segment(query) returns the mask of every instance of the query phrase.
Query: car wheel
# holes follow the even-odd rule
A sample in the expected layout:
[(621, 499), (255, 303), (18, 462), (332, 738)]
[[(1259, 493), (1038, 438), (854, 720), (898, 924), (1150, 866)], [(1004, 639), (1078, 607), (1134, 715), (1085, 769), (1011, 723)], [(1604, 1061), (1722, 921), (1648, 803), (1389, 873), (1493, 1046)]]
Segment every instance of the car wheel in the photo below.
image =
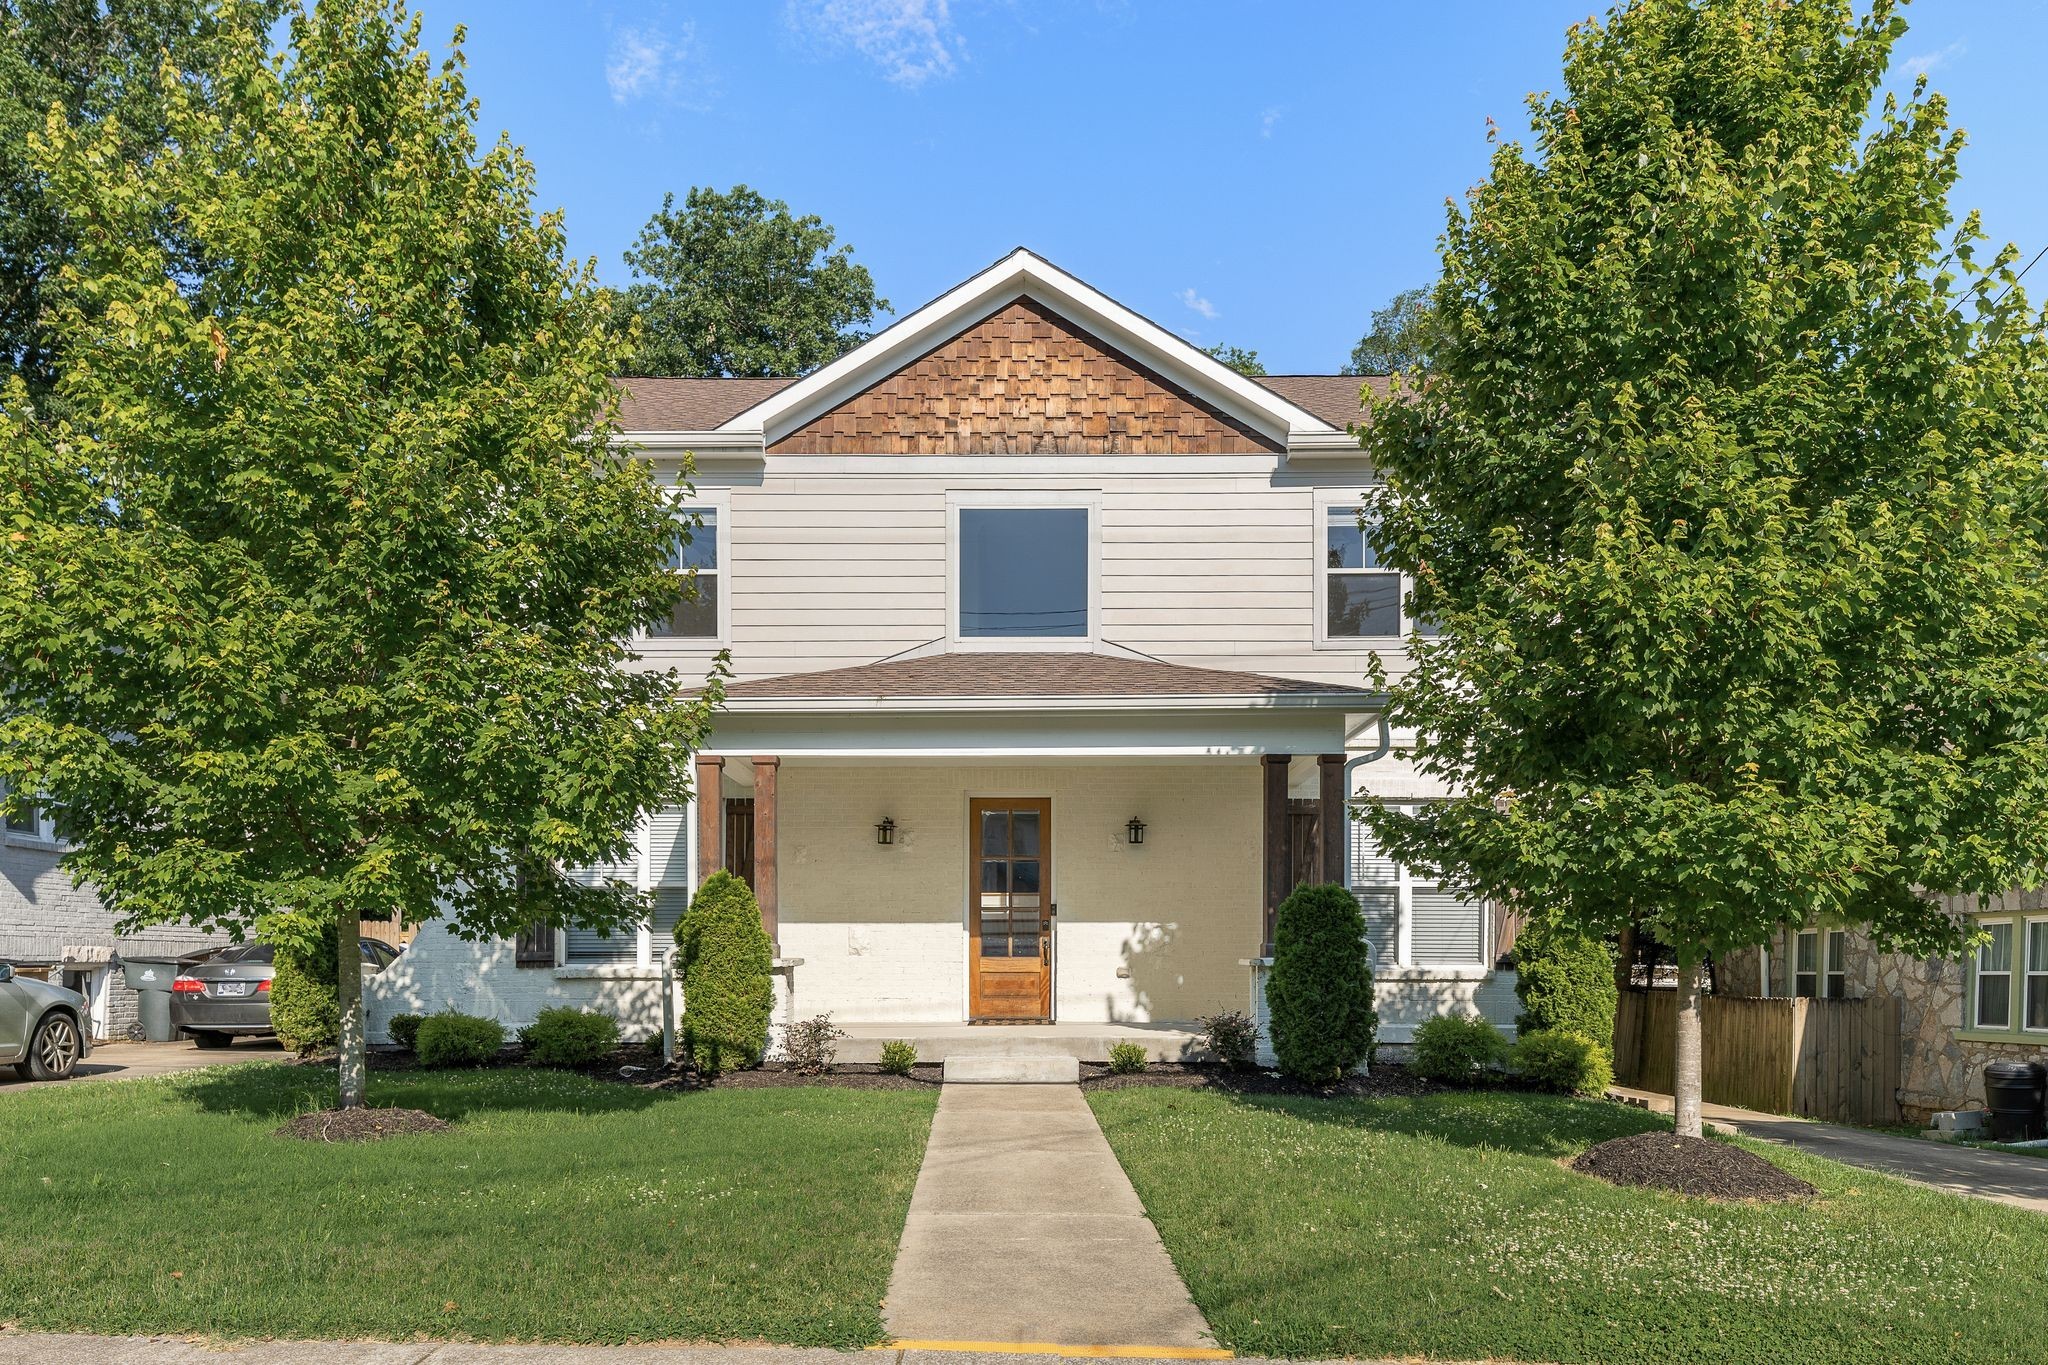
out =
[(77, 1024), (67, 1013), (52, 1013), (42, 1020), (31, 1043), (27, 1064), (30, 1079), (41, 1081), (61, 1080), (69, 1076), (79, 1059), (81, 1051), (81, 1040)]
[(232, 1039), (228, 1035), (211, 1031), (195, 1031), (190, 1034), (194, 1045), (201, 1049), (217, 1049), (229, 1047)]

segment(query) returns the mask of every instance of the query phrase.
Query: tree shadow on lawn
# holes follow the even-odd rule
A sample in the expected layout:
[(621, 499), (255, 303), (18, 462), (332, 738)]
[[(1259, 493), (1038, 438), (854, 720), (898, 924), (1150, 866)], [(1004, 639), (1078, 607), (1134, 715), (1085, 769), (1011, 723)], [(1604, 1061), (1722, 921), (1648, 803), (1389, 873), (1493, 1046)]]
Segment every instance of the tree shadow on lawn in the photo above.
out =
[(1418, 1096), (1322, 1099), (1310, 1097), (1232, 1094), (1229, 1101), (1244, 1108), (1287, 1115), (1316, 1124), (1429, 1139), (1457, 1147), (1482, 1148), (1551, 1159), (1572, 1156), (1602, 1141), (1670, 1127), (1668, 1120), (1633, 1107), (1602, 1100), (1584, 1100), (1536, 1092), (1485, 1089), (1440, 1092)]
[[(655, 1092), (541, 1068), (511, 1068), (430, 1070), (370, 1074), (367, 1095), (369, 1105), (414, 1108), (455, 1123), (478, 1113), (527, 1112), (589, 1115), (643, 1111), (664, 1103), (688, 1100), (688, 1093)], [(207, 1113), (244, 1114), (281, 1122), (305, 1113), (334, 1107), (338, 1096), (335, 1071), (321, 1066), (261, 1063), (208, 1069), (173, 1078), (177, 1093)]]

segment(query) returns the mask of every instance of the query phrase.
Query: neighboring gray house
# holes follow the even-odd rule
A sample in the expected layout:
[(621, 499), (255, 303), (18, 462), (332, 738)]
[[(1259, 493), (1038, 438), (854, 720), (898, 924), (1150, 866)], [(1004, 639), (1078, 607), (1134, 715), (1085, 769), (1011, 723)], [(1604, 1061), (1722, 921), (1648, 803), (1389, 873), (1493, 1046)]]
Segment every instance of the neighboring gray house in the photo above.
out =
[(40, 811), (6, 820), (0, 832), (0, 959), (32, 970), (47, 969), (50, 981), (81, 992), (87, 998), (90, 1027), (97, 1040), (140, 1037), (135, 993), (124, 986), (118, 964), (120, 955), (174, 956), (222, 939), (182, 925), (131, 935), (116, 934), (113, 915), (89, 888), (77, 887), (59, 862), (64, 849), (47, 816)]

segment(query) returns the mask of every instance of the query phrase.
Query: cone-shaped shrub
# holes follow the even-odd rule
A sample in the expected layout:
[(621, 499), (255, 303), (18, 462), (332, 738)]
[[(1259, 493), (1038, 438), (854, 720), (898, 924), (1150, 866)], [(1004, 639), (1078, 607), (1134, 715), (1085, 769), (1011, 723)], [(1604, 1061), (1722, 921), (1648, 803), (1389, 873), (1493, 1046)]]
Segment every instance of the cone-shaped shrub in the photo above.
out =
[(1332, 1083), (1370, 1059), (1375, 1046), (1377, 1023), (1371, 967), (1359, 902), (1343, 885), (1301, 885), (1280, 905), (1275, 930), (1274, 959), (1266, 989), (1273, 1046), (1281, 1071), (1291, 1077), (1314, 1084)]
[(303, 939), (288, 937), (274, 946), (272, 987), (270, 992), (271, 1022), (280, 1043), (304, 1057), (333, 1045), (339, 1040), (340, 1022), (338, 999), (337, 945), (332, 925)]
[(765, 1049), (773, 1002), (771, 973), (772, 947), (761, 923), (759, 906), (745, 881), (722, 869), (703, 882), (676, 929), (684, 981), (683, 1044), (701, 1071), (710, 1074), (757, 1065)]
[(1555, 926), (1537, 918), (1524, 926), (1513, 947), (1517, 976), (1515, 989), (1522, 1006), (1517, 1022), (1518, 1034), (1571, 1031), (1606, 1046), (1611, 1044), (1618, 999), (1613, 952), (1605, 942), (1590, 937), (1568, 926)]

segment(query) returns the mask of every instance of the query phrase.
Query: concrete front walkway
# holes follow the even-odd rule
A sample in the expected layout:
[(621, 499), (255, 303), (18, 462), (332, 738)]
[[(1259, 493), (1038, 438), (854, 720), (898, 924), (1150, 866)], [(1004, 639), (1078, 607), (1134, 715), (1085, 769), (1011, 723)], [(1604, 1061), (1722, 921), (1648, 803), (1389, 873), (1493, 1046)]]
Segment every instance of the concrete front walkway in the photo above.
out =
[(1124, 1346), (1215, 1352), (1214, 1341), (1078, 1088), (1071, 1085), (948, 1085), (943, 1090), (889, 1286), (884, 1319), (898, 1344), (1042, 1344), (1044, 1348)]
[[(1018, 1353), (879, 1348), (867, 1353), (850, 1353), (827, 1349), (666, 1344), (609, 1346), (497, 1345), (425, 1342), (403, 1343), (284, 1341), (214, 1342), (173, 1337), (104, 1337), (0, 1331), (0, 1365), (50, 1365), (54, 1362), (90, 1362), (94, 1365), (1050, 1365), (1059, 1357)], [(1278, 1365), (1282, 1363), (1251, 1359), (1239, 1365)], [(1285, 1365), (1336, 1365), (1296, 1361)]]
[[(1703, 1117), (1709, 1123), (1750, 1138), (1779, 1143), (1854, 1166), (1894, 1175), (1958, 1194), (2048, 1213), (2048, 1159), (2005, 1153), (1708, 1103), (1703, 1105)], [(1609, 1093), (1662, 1114), (1672, 1112), (1671, 1096), (1617, 1086)]]
[(272, 1038), (238, 1040), (226, 1049), (202, 1050), (190, 1042), (164, 1043), (119, 1042), (98, 1045), (65, 1082), (24, 1082), (12, 1066), (0, 1066), (0, 1092), (25, 1091), (41, 1086), (101, 1080), (131, 1079), (175, 1073), (224, 1064), (264, 1060), (277, 1061), (286, 1059), (290, 1054)]

